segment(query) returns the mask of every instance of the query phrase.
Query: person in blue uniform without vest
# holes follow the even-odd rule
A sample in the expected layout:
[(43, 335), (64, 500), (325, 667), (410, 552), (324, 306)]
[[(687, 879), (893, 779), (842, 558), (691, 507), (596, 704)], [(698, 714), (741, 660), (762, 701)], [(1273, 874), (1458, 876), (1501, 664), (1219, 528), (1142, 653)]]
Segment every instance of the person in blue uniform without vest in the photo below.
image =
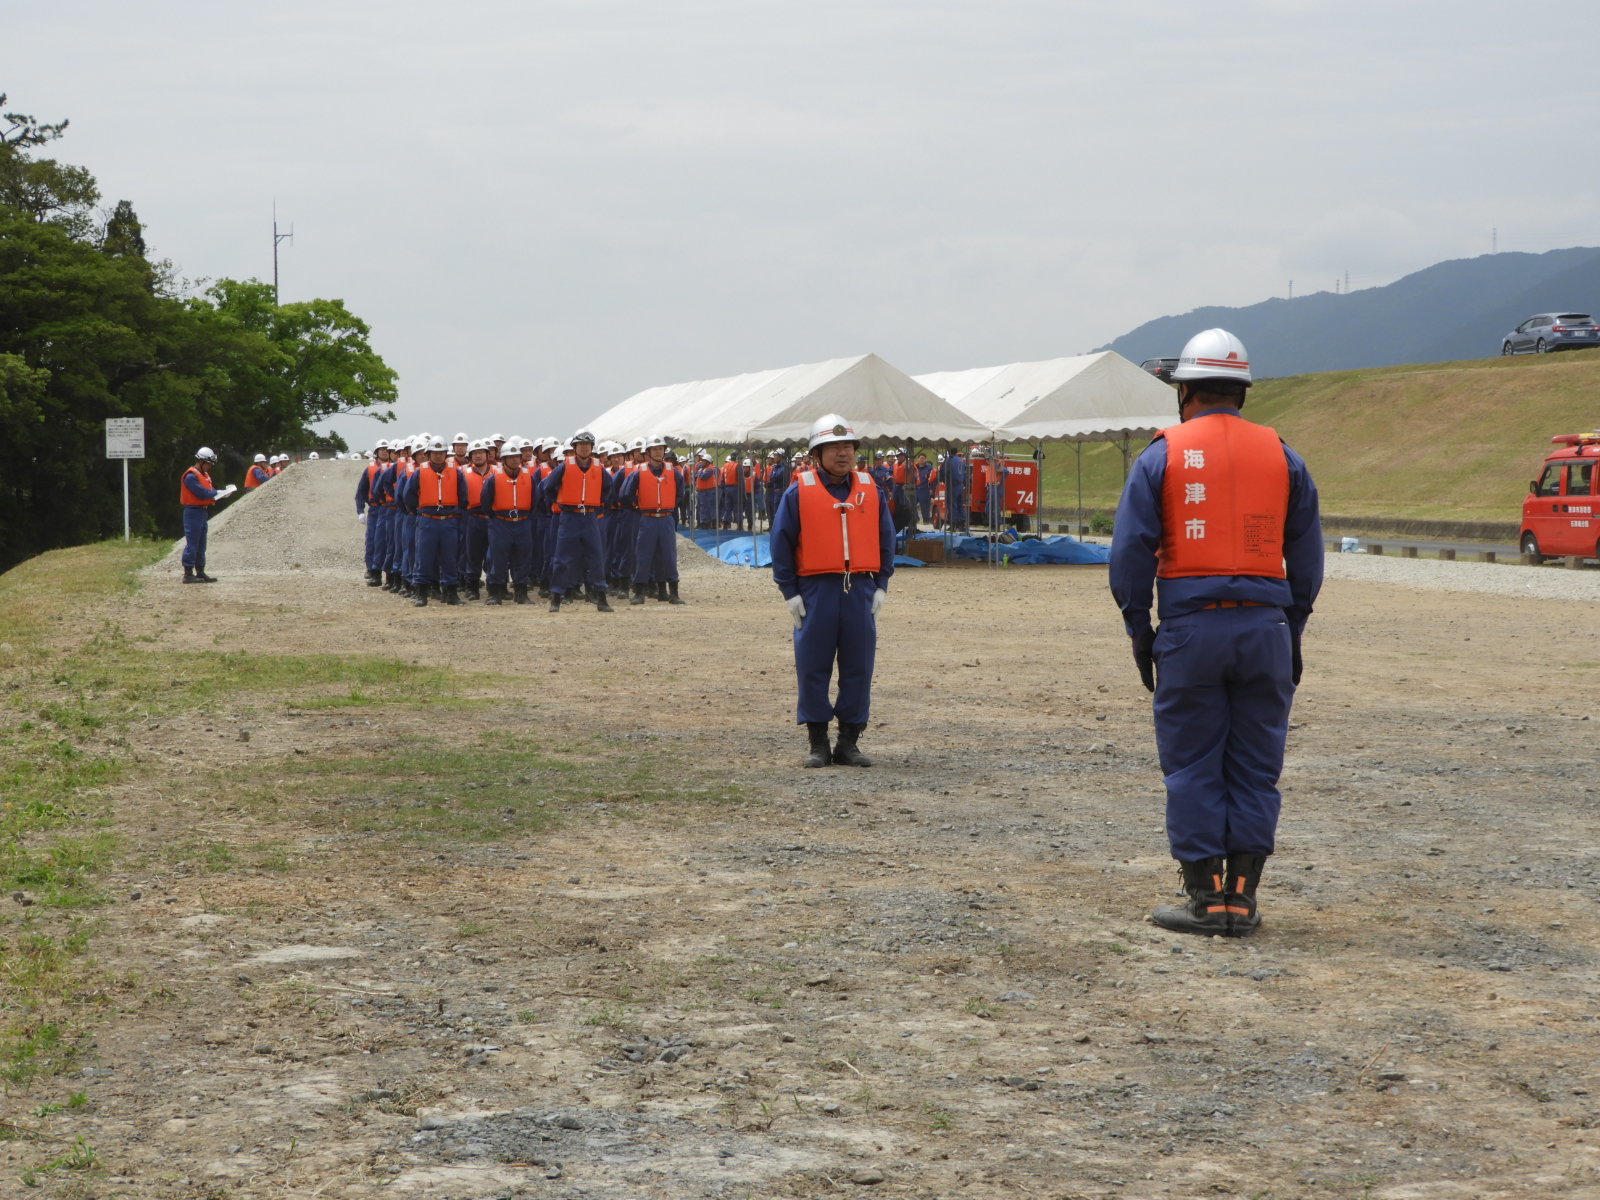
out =
[[(1202, 935), (1247, 936), (1261, 924), (1256, 893), (1266, 859), (1273, 853), (1281, 800), (1279, 788), (1293, 694), (1301, 676), (1301, 636), (1322, 583), (1323, 557), (1317, 490), (1304, 461), (1269, 428), (1247, 421), (1239, 414), (1251, 382), (1249, 359), (1240, 340), (1221, 328), (1200, 332), (1185, 345), (1173, 374), (1181, 420), (1152, 440), (1131, 469), (1115, 522), (1109, 578), (1143, 683), (1152, 693), (1156, 739), (1166, 786), (1166, 825), (1171, 853), (1179, 864), (1187, 903), (1157, 908), (1151, 918), (1163, 928)], [(1152, 602), (1161, 624), (1152, 628)]]
[[(886, 494), (866, 471), (854, 466), (861, 441), (848, 420), (830, 413), (813, 424), (809, 448), (818, 466), (798, 469), (776, 508), (771, 531), (772, 572), (793, 620), (798, 692), (797, 721), (808, 729), (809, 751), (805, 767), (822, 767), (831, 763), (865, 767), (873, 765), (857, 744), (868, 723), (879, 614), (894, 567), (894, 532)], [(830, 750), (829, 722), (838, 717), (838, 740)], [(837, 668), (837, 699), (829, 699), (830, 683)]]

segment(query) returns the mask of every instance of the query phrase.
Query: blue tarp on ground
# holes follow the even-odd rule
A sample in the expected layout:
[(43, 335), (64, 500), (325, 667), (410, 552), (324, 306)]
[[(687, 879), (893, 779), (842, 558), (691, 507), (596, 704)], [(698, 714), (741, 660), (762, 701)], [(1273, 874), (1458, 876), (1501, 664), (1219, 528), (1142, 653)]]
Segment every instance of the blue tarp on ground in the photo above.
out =
[[(1085, 543), (1064, 534), (1045, 537), (1033, 537), (993, 547), (982, 537), (952, 536), (947, 553), (950, 557), (983, 561), (989, 559), (993, 550), (1014, 565), (1051, 564), (1105, 564), (1111, 559), (1109, 547)], [(936, 540), (945, 536), (938, 533), (924, 533), (917, 536), (919, 540)]]
[[(690, 529), (680, 527), (679, 533), (692, 541), (708, 554), (726, 563), (750, 566), (765, 567), (771, 565), (770, 534), (751, 535), (728, 531)], [(895, 555), (895, 567), (921, 567), (928, 564), (902, 555)]]

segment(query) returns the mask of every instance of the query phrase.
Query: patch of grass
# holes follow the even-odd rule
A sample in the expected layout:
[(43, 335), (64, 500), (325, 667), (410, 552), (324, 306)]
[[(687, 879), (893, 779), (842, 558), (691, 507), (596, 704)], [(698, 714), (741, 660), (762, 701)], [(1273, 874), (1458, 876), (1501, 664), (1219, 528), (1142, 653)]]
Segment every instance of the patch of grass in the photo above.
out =
[(998, 1011), (995, 1005), (984, 997), (978, 996), (972, 996), (964, 1003), (963, 1010), (970, 1015), (976, 1016), (982, 1019), (992, 1019), (996, 1016)]
[(270, 788), (265, 799), (243, 801), (269, 818), (291, 812), (298, 821), (317, 813), (325, 825), (346, 832), (432, 841), (442, 836), (469, 842), (486, 842), (541, 833), (583, 805), (602, 805), (615, 816), (680, 802), (723, 804), (741, 800), (741, 793), (705, 770), (703, 786), (661, 749), (648, 758), (619, 759), (603, 742), (593, 747), (565, 747), (557, 754), (532, 734), (489, 730), (468, 741), (429, 741), (399, 746), (380, 757), (288, 758), (259, 768), (260, 778), (280, 780), (290, 786)]

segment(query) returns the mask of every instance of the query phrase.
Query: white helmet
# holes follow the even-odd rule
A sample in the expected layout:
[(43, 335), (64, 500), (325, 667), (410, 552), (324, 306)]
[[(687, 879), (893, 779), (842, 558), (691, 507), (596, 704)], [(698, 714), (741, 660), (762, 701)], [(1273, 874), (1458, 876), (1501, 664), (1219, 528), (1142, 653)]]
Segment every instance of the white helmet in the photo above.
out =
[(205, 461), (213, 464), (217, 462), (217, 455), (211, 448), (203, 446), (195, 452), (195, 459), (198, 461)]
[(824, 444), (843, 442), (850, 442), (860, 446), (860, 439), (849, 422), (838, 413), (831, 413), (818, 418), (812, 426), (808, 449), (813, 450)]
[(447, 447), (441, 438), (434, 438), (427, 444), (426, 448), (430, 453), (435, 452), (447, 452)]
[(381, 438), (376, 441), (373, 449), (375, 451), (379, 449), (389, 449), (389, 441)]
[(644, 437), (638, 437), (628, 444), (627, 449), (629, 452), (642, 451), (646, 448), (646, 443)]
[(511, 455), (521, 455), (525, 452), (525, 448), (522, 442), (518, 439), (514, 437), (506, 440), (502, 445), (499, 452), (502, 458)]
[(641, 439), (642, 444), (641, 448), (647, 450), (659, 446), (665, 448), (667, 445), (667, 439), (663, 436), (657, 434), (647, 438)]
[(1242, 343), (1235, 335), (1221, 328), (1212, 328), (1194, 335), (1184, 346), (1172, 375), (1173, 382), (1203, 380), (1231, 380), (1249, 387), (1252, 380), (1248, 355)]
[(319, 457), (318, 452), (312, 451), (308, 456), (311, 461), (318, 461)]
[(262, 453), (258, 453), (254, 455), (253, 462), (256, 463), (266, 463), (266, 456)]
[(467, 444), (469, 441), (468, 435), (464, 432), (458, 432), (452, 441), (452, 444)]

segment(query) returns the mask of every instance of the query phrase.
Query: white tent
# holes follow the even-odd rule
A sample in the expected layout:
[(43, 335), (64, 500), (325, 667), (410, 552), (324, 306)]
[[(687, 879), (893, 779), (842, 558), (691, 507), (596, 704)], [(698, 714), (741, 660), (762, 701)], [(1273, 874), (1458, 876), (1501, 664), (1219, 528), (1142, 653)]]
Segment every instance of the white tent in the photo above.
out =
[(591, 425), (597, 436), (625, 441), (642, 436), (663, 435), (677, 442), (728, 445), (788, 445), (805, 441), (816, 418), (835, 412), (847, 417), (863, 440), (937, 442), (988, 438), (989, 428), (878, 357), (870, 354), (719, 379), (661, 386), (641, 391), (594, 418)]
[(1118, 440), (1135, 435), (1147, 435), (1178, 422), (1174, 389), (1116, 353), (1109, 352), (961, 371), (924, 374), (914, 378), (979, 422), (1000, 441), (1063, 441)]

